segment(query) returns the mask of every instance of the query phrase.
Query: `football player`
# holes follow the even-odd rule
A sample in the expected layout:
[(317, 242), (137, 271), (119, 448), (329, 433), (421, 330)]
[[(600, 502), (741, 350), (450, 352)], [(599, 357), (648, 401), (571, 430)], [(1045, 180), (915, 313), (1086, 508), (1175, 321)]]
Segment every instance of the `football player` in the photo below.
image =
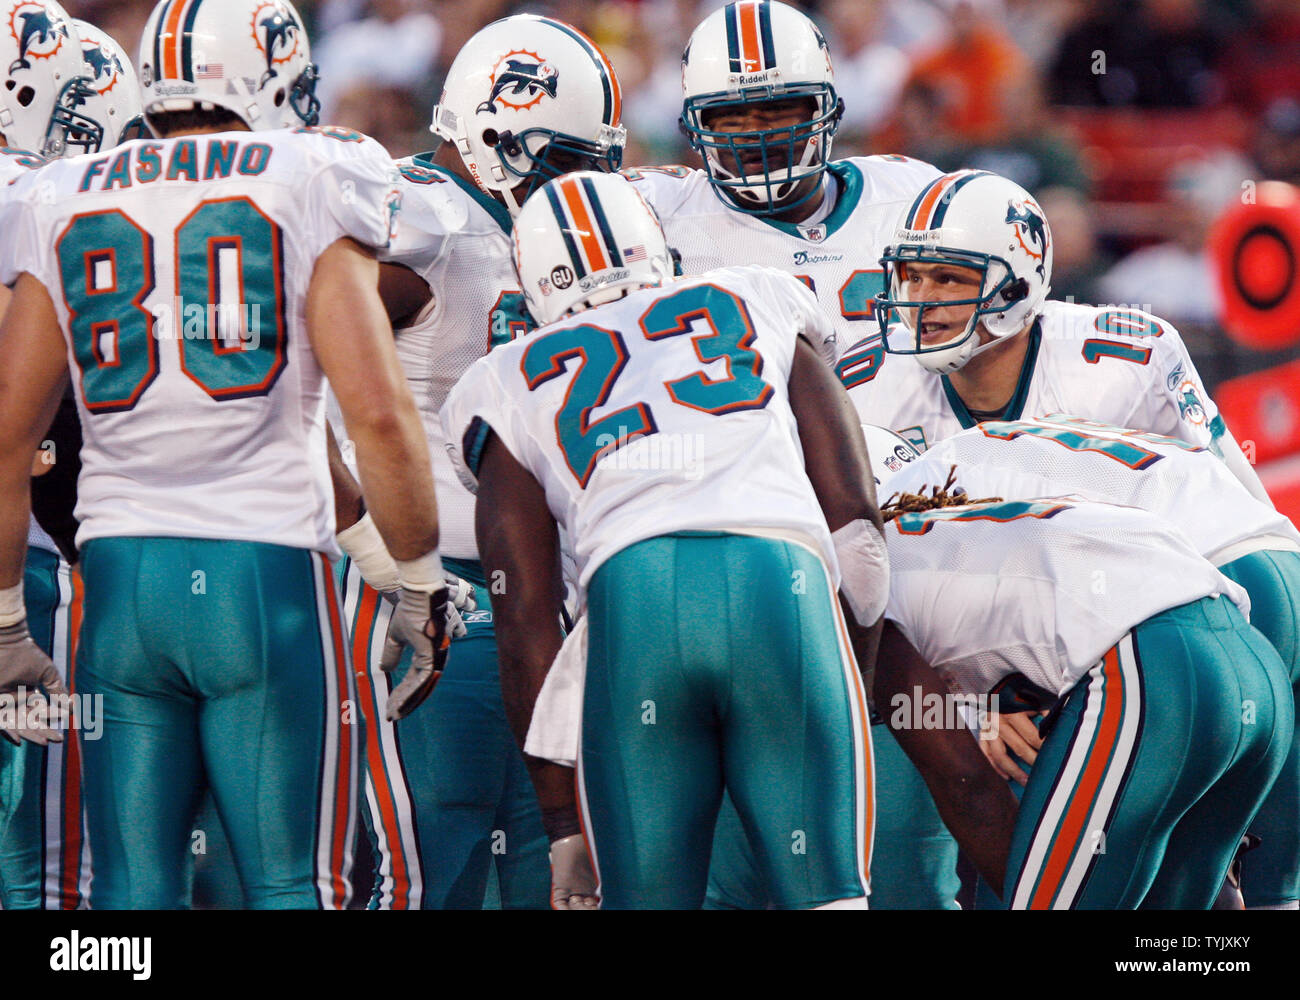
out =
[(18, 282), (0, 334), (0, 419), (14, 430), (0, 450), (0, 621), (9, 639), (0, 650), (6, 688), (32, 687), (42, 661), (19, 636), (24, 626), (17, 585), (27, 510), (25, 476), (40, 435), (71, 371), (84, 433), (77, 541), (87, 590), (77, 674), (81, 696), (103, 697), (101, 738), (81, 740), (86, 817), (95, 870), (90, 902), (97, 908), (171, 908), (184, 902), (191, 819), (205, 784), (211, 788), (250, 907), (345, 907), (356, 801), (355, 689), (329, 557), (334, 551), (334, 521), (325, 448), (324, 385), (327, 375), (351, 430), (367, 498), (403, 583), (389, 638), (391, 667), (404, 644), (416, 647), (412, 699), (426, 692), (441, 657), (446, 591), (437, 552), (437, 511), (426, 449), (378, 295), (374, 249), (388, 243), (399, 198), (393, 164), (381, 147), (355, 132), (315, 128), (314, 68), (299, 16), (287, 0), (232, 0), (220, 6), (162, 0), (145, 26), (140, 61), (145, 113), (158, 141), (134, 141), (110, 153), (53, 163), (25, 179), (2, 217), (8, 235), (0, 279)]
[[(558, 699), (565, 731), (582, 730), (577, 762), (584, 830), (607, 907), (698, 907), (705, 898), (714, 822), (726, 787), (759, 858), (764, 890), (777, 906), (862, 905), (871, 842), (870, 739), (855, 652), (870, 673), (887, 566), (882, 562), (862, 434), (816, 350), (828, 322), (806, 287), (774, 269), (732, 268), (671, 282), (672, 258), (651, 210), (622, 181), (593, 174), (552, 181), (525, 209), (515, 256), (526, 298), (544, 331), (478, 363), (452, 392), (442, 416), (460, 471), (479, 488), (478, 534), (486, 565), (501, 568), (510, 587), (498, 604), (503, 678), (516, 735), (523, 743), (561, 639), (551, 620), (560, 597), (556, 521), (568, 528), (578, 566), (587, 654), (577, 656), (579, 699)], [(551, 840), (557, 909), (592, 905), (570, 771), (530, 758)], [(965, 733), (967, 802), (1014, 803)], [(661, 580), (685, 573), (720, 599), (663, 601)], [(550, 275), (562, 262), (578, 279), (557, 291)]]
[[(726, 269), (674, 283), (672, 258), (653, 213), (624, 179), (585, 171), (551, 182), (527, 204), (517, 224), (515, 259), (528, 308), (544, 331), (496, 350), (465, 373), (443, 408), (444, 428), (459, 468), (478, 489), (477, 533), (485, 566), (507, 582), (495, 605), (506, 704), (522, 745), (541, 681), (561, 644), (558, 522), (572, 537), (588, 634), (578, 775), (587, 841), (606, 907), (698, 907), (704, 900), (714, 821), (726, 786), (762, 859), (776, 904), (793, 908), (865, 902), (871, 812), (870, 748), (862, 686), (837, 598), (836, 560), (859, 633), (877, 625), (887, 578), (861, 434), (837, 399), (838, 385), (810, 344), (819, 342), (826, 324), (809, 291), (787, 275), (764, 269)], [(581, 843), (571, 773), (531, 760), (555, 851), (557, 905), (594, 896), (594, 886), (571, 883), (567, 853)], [(722, 602), (663, 601), (660, 581), (686, 573)], [(711, 378), (699, 366), (727, 358), (727, 377)], [(562, 266), (574, 279), (557, 288), (553, 275)]]
[(367, 807), (380, 861), (373, 904), (382, 908), (479, 908), (495, 860), (503, 907), (546, 907), (549, 885), (545, 838), (533, 789), (509, 728), (500, 694), (490, 583), (480, 563), (474, 532), (474, 500), (457, 479), (446, 456), (438, 411), (453, 385), (474, 361), (532, 326), (510, 260), (514, 216), (527, 196), (545, 180), (575, 168), (617, 169), (625, 140), (618, 80), (602, 51), (569, 24), (522, 14), (489, 24), (468, 40), (452, 62), (431, 128), (444, 141), (437, 151), (401, 163), (404, 205), (397, 238), (383, 256), (380, 284), (397, 336), (398, 355), (424, 424), (439, 489), (443, 553), (462, 590), (473, 590), (477, 610), (465, 615), (464, 634), (455, 638), (455, 669), (439, 682), (438, 695), (398, 724), (379, 713), (391, 680), (375, 667), (391, 607), (380, 595), (396, 583), (385, 553), (364, 516), (355, 526), (341, 514), (340, 544), (354, 557), (343, 586), (355, 658), (372, 666), (363, 680), (362, 706), (367, 718)]
[(150, 136), (144, 119), (138, 78), (131, 60), (121, 47), (110, 35), (84, 20), (74, 19), (73, 23), (80, 39), (85, 73), (92, 93), (83, 103), (83, 113), (95, 120), (105, 132), (100, 148), (110, 148), (130, 140)]
[[(831, 159), (831, 148), (843, 111), (825, 38), (812, 20), (794, 8), (772, 0), (739, 0), (711, 13), (694, 30), (682, 56), (683, 106), (681, 126), (704, 169), (675, 166), (624, 171), (662, 218), (669, 245), (680, 253), (684, 274), (697, 274), (721, 266), (756, 263), (787, 271), (806, 283), (832, 318), (821, 350), (826, 359), (835, 363), (847, 346), (860, 340), (873, 316), (871, 300), (883, 287), (878, 256), (890, 240), (896, 216), (939, 171), (929, 164), (894, 155)], [(955, 874), (956, 850), (920, 778), (885, 729), (878, 738), (878, 848), (872, 873), (872, 906), (879, 908), (954, 908), (959, 884)], [(760, 904), (732, 878), (740, 866), (720, 847), (710, 905), (751, 906)], [(734, 829), (734, 816), (725, 816), (719, 828)]]
[[(0, 63), (5, 69), (5, 85), (0, 91), (0, 198), (12, 195), (9, 183), (52, 158), (93, 151), (116, 143), (103, 127), (102, 108), (94, 106), (94, 83), (87, 68), (78, 65), (81, 32), (92, 27), (70, 19), (57, 2), (10, 2), (3, 13), (22, 30), (0, 36)], [(38, 745), (0, 743), (0, 903), (7, 909), (44, 908), (74, 909), (84, 904), (89, 875), (89, 857), (82, 834), (80, 799), (80, 762), (75, 740)], [(63, 682), (71, 688), (81, 583), (69, 560), (76, 561), (69, 531), (80, 435), (74, 407), (67, 400), (44, 440), (32, 473), (33, 506), (23, 578), (24, 609), (38, 647), (53, 660)], [(133, 78), (130, 86), (118, 87), (125, 107), (140, 100)], [(9, 298), (8, 289), (0, 285), (0, 312)]]
[[(921, 497), (906, 495), (886, 510), (892, 581), (875, 687), (879, 710), (900, 730), (927, 725), (906, 684), (908, 666), (918, 661), (936, 668), (955, 690), (994, 707), (1049, 711), (1042, 742), (1016, 817), (1002, 896), (1008, 909), (1207, 909), (1216, 897), (1247, 824), (1283, 766), (1294, 725), (1294, 704), (1286, 669), (1266, 639), (1246, 622), (1250, 603), (1244, 591), (1215, 570), (1175, 528), (1147, 511), (1073, 499), (996, 500), (929, 509)], [(939, 502), (954, 499), (936, 486)]]
[(841, 362), (840, 374), (864, 422), (892, 428), (923, 451), (932, 443), (985, 420), (1011, 420), (1062, 412), (1172, 437), (1212, 450), (1254, 496), (1268, 503), (1266, 493), (1204, 388), (1180, 336), (1170, 324), (1134, 306), (1095, 307), (1049, 300), (1053, 249), (1052, 231), (1041, 208), (1023, 187), (988, 171), (964, 170), (942, 176), (926, 187), (900, 216), (892, 242), (880, 260), (886, 269), (887, 290), (877, 301), (879, 331), (856, 346)]
[[(920, 494), (925, 485), (941, 485), (954, 463), (961, 469), (962, 485), (971, 496), (1051, 496), (1071, 494), (1151, 511), (1181, 530), (1197, 552), (1246, 590), (1251, 602), (1251, 623), (1268, 638), (1289, 670), (1293, 691), (1300, 699), (1300, 532), (1269, 504), (1255, 500), (1210, 451), (1175, 439), (1055, 414), (1050, 419), (987, 422), (943, 440), (889, 480), (889, 492)], [(1242, 892), (1249, 907), (1296, 908), (1300, 887), (1300, 746), (1293, 744), (1282, 773), (1250, 826), (1262, 843), (1243, 858)], [(1000, 739), (985, 739), (980, 742), (1004, 776), (1023, 784), (1026, 776)], [(1028, 758), (1031, 764), (1037, 739), (1027, 730)], [(1004, 733), (1016, 724), (1003, 720)]]

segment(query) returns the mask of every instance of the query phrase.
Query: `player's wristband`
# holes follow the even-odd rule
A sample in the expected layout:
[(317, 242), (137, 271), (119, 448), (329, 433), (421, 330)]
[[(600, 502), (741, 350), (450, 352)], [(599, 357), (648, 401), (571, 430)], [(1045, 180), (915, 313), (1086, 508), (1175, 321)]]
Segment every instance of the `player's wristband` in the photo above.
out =
[(576, 808), (572, 806), (565, 806), (554, 809), (541, 809), (541, 816), (542, 824), (548, 838), (548, 842), (552, 844), (563, 838), (576, 835), (581, 835), (581, 827)]
[(440, 589), (445, 589), (447, 585), (439, 554), (436, 549), (413, 560), (395, 562), (401, 587), (405, 589), (419, 591), (432, 594)]
[(0, 589), (0, 628), (7, 627), (23, 622), (26, 616), (26, 611), (24, 599), (24, 588), (21, 583), (10, 588)]
[(337, 534), (336, 539), (340, 548), (350, 557), (367, 584), (382, 592), (393, 592), (401, 588), (397, 564), (387, 550), (377, 528), (368, 511), (355, 524)]
[(884, 611), (889, 596), (889, 562), (887, 546), (879, 530), (868, 520), (861, 518), (844, 525), (831, 535), (841, 573), (841, 589), (858, 624), (867, 627), (873, 625)]

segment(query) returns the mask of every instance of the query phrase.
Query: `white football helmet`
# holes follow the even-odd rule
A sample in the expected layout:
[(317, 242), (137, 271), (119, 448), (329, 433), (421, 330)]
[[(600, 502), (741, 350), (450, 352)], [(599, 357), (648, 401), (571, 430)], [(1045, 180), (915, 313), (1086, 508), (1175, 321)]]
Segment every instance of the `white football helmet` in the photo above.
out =
[(53, 158), (99, 150), (103, 137), (102, 127), (83, 109), (92, 92), (85, 74), (78, 37), (71, 19), (55, 0), (5, 0), (0, 5), (0, 67), (5, 70), (4, 84), (0, 91), (0, 130), (10, 148), (26, 150)]
[(127, 141), (149, 135), (143, 117), (139, 83), (130, 59), (115, 39), (88, 22), (74, 18), (73, 23), (80, 39), (82, 55), (92, 94), (85, 102), (85, 112), (104, 128), (102, 147), (106, 149)]
[[(914, 355), (925, 368), (944, 375), (960, 369), (969, 359), (1026, 328), (1039, 314), (1050, 290), (1053, 243), (1045, 213), (1028, 192), (1010, 180), (987, 171), (962, 170), (939, 177), (924, 188), (900, 219), (892, 243), (881, 257), (886, 291), (874, 301), (886, 352)], [(981, 282), (977, 298), (919, 301), (909, 299), (906, 288), (908, 266), (913, 263), (942, 263), (978, 270)], [(938, 344), (923, 345), (920, 332), (926, 307), (975, 305), (970, 321), (958, 336)], [(982, 326), (993, 338), (980, 347), (976, 328)]]
[[(448, 72), (442, 96), (435, 107), (431, 131), (454, 145), (481, 189), (499, 196), (513, 216), (537, 186), (572, 169), (617, 170), (621, 164), (627, 131), (621, 126), (621, 91), (612, 67), (604, 53), (582, 33), (559, 21), (532, 15), (516, 15), (493, 22), (474, 35), (460, 50)], [(531, 182), (522, 200), (515, 199), (512, 189), (531, 178)]]
[[(843, 114), (843, 102), (837, 97), (828, 46), (818, 27), (804, 14), (776, 0), (738, 0), (709, 15), (692, 33), (682, 57), (683, 107), (681, 126), (693, 148), (702, 156), (711, 185), (736, 209), (756, 215), (788, 210), (816, 194), (815, 186), (802, 198), (782, 205), (802, 179), (822, 173), (829, 163), (832, 140)], [(737, 132), (711, 130), (704, 120), (711, 114), (741, 105), (782, 101), (809, 97), (816, 107), (809, 118), (793, 127)]]
[(309, 40), (298, 13), (288, 0), (160, 0), (153, 10), (142, 37), (139, 61), (145, 117), (171, 111), (224, 109), (240, 118), (249, 128), (257, 131), (318, 124), (320, 104), (315, 95), (317, 68), (311, 61)]
[(539, 325), (549, 324), (568, 314), (620, 298), (631, 289), (660, 285), (674, 276), (674, 257), (667, 245), (658, 217), (631, 183), (620, 175), (593, 171), (572, 172), (547, 183), (527, 201), (513, 225), (513, 262), (529, 311)]
[(877, 492), (878, 502), (883, 503), (889, 498), (886, 486), (889, 480), (907, 465), (920, 457), (920, 452), (911, 444), (895, 432), (877, 425), (861, 424), (867, 446)]

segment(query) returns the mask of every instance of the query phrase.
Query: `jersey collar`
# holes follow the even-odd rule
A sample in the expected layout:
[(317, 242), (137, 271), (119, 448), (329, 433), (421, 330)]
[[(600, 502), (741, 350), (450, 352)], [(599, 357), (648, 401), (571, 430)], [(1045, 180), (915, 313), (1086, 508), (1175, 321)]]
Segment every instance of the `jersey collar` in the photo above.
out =
[[(847, 160), (830, 162), (827, 169), (839, 183), (839, 195), (834, 208), (828, 217), (817, 226), (824, 230), (824, 235), (818, 243), (823, 242), (843, 226), (859, 203), (864, 185), (863, 177), (857, 166)], [(800, 225), (757, 216), (752, 216), (760, 221), (789, 235), (806, 240)]]
[(478, 187), (457, 174), (432, 162), (433, 151), (415, 155), (412, 159), (419, 166), (436, 172), (457, 184), (462, 190), (472, 197), (475, 202), (496, 221), (506, 234), (511, 234), (513, 226), (513, 220), (505, 206), (492, 197), (481, 191)]
[[(1029, 343), (1014, 393), (1004, 411), (997, 419), (1006, 421), (1015, 421), (1021, 419), (1036, 364), (1036, 359), (1041, 339), (1040, 321), (1035, 319), (1029, 337)], [(978, 421), (973, 417), (953, 386), (948, 376), (944, 374), (941, 378), (944, 391), (950, 405), (962, 428), (967, 429), (974, 427)]]

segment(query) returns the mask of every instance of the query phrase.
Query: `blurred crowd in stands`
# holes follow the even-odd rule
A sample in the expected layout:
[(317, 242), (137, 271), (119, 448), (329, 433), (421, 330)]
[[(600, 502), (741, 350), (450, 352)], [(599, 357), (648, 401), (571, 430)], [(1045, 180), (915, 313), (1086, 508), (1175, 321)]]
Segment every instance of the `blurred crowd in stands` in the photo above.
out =
[[(788, 0), (810, 13), (827, 35), (847, 113), (834, 149), (837, 157), (887, 151), (920, 157), (946, 169), (979, 166), (1010, 176), (1040, 198), (1057, 238), (1053, 297), (1145, 307), (1180, 326), (1210, 388), (1226, 378), (1300, 356), (1300, 350), (1266, 356), (1242, 348), (1216, 331), (1216, 294), (1204, 250), (1207, 228), (1227, 203), (1247, 197), (1266, 178), (1300, 183), (1300, 0), (807, 0)], [(695, 161), (676, 127), (681, 102), (680, 56), (689, 31), (722, 0), (561, 0), (521, 3), (504, 0), (295, 0), (312, 33), (326, 120), (366, 131), (400, 157), (432, 147), (427, 125), (448, 64), (467, 37), (497, 17), (525, 11), (553, 15), (580, 27), (605, 49), (621, 78), (630, 137), (626, 165)], [(103, 26), (133, 54), (153, 0), (64, 0), (69, 11)]]

